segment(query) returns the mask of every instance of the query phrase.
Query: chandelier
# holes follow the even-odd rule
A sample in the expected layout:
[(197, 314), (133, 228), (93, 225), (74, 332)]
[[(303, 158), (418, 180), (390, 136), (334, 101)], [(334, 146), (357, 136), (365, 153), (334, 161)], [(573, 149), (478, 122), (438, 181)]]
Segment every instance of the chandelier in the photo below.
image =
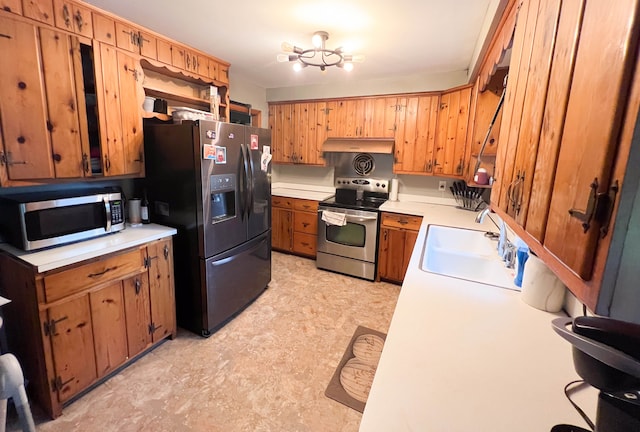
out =
[(283, 42), (281, 47), (283, 51), (291, 54), (280, 54), (276, 57), (278, 62), (294, 62), (293, 65), (294, 70), (298, 71), (308, 66), (312, 66), (319, 67), (321, 71), (325, 71), (326, 67), (331, 66), (336, 66), (350, 72), (353, 68), (353, 62), (364, 62), (364, 55), (358, 55), (346, 54), (341, 47), (332, 50), (327, 48), (325, 44), (330, 35), (325, 31), (318, 31), (313, 34), (312, 40), (313, 48), (305, 49), (295, 46), (287, 42)]

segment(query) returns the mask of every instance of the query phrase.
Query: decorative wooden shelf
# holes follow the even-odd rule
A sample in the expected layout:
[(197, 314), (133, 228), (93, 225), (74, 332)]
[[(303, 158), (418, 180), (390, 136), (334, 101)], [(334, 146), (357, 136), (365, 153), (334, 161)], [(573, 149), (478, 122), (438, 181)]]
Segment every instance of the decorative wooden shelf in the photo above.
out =
[(167, 114), (155, 112), (143, 112), (143, 118), (156, 118), (160, 120), (167, 121), (172, 120), (172, 116)]
[(210, 107), (210, 101), (206, 99), (202, 99), (197, 97), (182, 95), (173, 94), (168, 92), (152, 88), (145, 87), (145, 95), (149, 96), (162, 98), (180, 102), (195, 104)]

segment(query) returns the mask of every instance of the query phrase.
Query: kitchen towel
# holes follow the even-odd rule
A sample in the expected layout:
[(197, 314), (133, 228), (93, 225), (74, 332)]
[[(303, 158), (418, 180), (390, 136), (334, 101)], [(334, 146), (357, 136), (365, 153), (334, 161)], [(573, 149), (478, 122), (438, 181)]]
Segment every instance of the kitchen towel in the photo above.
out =
[(343, 226), (347, 224), (346, 219), (346, 214), (333, 212), (325, 210), (322, 213), (322, 220), (326, 222), (328, 226), (329, 225), (334, 225)]

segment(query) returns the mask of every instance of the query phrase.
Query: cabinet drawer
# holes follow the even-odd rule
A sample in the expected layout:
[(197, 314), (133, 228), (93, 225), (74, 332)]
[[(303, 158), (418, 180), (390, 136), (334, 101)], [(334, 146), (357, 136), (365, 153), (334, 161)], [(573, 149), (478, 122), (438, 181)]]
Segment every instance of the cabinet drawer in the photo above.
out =
[(287, 208), (292, 208), (292, 205), (293, 199), (289, 198), (281, 197), (277, 196), (273, 196), (272, 199), (272, 206), (274, 207)]
[(304, 211), (316, 213), (318, 208), (318, 203), (317, 201), (307, 200), (296, 199), (293, 203), (293, 208), (296, 210), (300, 211)]
[(317, 234), (317, 213), (295, 212), (294, 215), (294, 231), (298, 232), (302, 232), (315, 235)]
[(51, 302), (81, 291), (95, 285), (112, 280), (116, 280), (125, 275), (138, 271), (144, 271), (143, 262), (144, 254), (142, 250), (135, 250), (130, 252), (110, 257), (79, 267), (46, 276), (44, 276), (45, 296), (47, 302)]
[(422, 222), (422, 217), (400, 214), (382, 213), (381, 224), (384, 226), (400, 228), (410, 230), (419, 230)]
[(309, 234), (297, 232), (294, 232), (293, 239), (293, 251), (300, 254), (314, 256), (316, 255), (316, 249), (317, 239), (316, 235)]

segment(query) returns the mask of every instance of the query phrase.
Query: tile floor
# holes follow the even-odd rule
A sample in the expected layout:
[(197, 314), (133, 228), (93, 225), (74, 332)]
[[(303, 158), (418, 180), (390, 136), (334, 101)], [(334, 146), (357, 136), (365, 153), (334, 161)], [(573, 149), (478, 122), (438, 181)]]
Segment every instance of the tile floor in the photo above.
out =
[[(64, 409), (63, 415), (54, 421), (48, 420), (37, 407), (33, 408), (38, 431), (46, 432), (63, 431), (119, 431), (187, 431), (357, 431), (362, 414), (324, 396), (324, 391), (357, 326), (362, 325), (387, 333), (400, 287), (385, 283), (374, 283), (315, 269), (315, 261), (274, 252), (272, 281), (267, 290), (243, 312), (206, 340), (180, 328), (176, 339), (168, 341)], [(10, 418), (7, 431), (20, 430), (15, 420)]]

